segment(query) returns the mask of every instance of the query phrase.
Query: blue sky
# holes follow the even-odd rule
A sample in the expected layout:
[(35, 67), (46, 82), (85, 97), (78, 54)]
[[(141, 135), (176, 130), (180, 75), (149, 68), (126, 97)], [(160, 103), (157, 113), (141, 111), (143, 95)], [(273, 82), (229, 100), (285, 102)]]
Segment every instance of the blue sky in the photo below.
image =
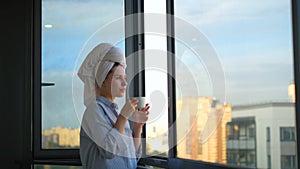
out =
[[(49, 87), (43, 88), (42, 97), (43, 95), (42, 104), (43, 109), (42, 118), (42, 122), (43, 128), (48, 129), (60, 125), (64, 127), (69, 127), (76, 128), (80, 126), (80, 117), (77, 117), (76, 111), (82, 111), (85, 109), (75, 110), (73, 100), (72, 83), (74, 71), (79, 65), (78, 61), (85, 59), (80, 57), (85, 45), (98, 30), (112, 21), (121, 18), (123, 15), (123, 1), (119, 0), (115, 0), (107, 1), (103, 0), (99, 1), (91, 0), (84, 1), (68, 0), (44, 0), (42, 3), (42, 26), (46, 24), (51, 24), (53, 28), (48, 28), (42, 27), (42, 82), (54, 82), (56, 87)], [(95, 39), (101, 42), (101, 40), (105, 41), (105, 35), (101, 35)], [(76, 95), (75, 97), (82, 99), (81, 96)], [(122, 43), (117, 45), (122, 48)]]
[[(196, 27), (199, 31), (205, 35), (214, 48), (222, 65), (226, 82), (226, 101), (233, 104), (245, 104), (275, 100), (287, 100), (287, 86), (293, 79), (291, 21), (290, 0), (268, 0), (264, 1), (254, 0), (227, 0), (197, 1), (189, 0), (181, 1), (177, 0), (176, 4), (175, 15)], [(43, 89), (43, 128), (49, 128), (62, 124), (66, 127), (79, 127), (79, 122), (73, 105), (72, 86), (72, 78), (81, 58), (78, 58), (84, 46), (92, 36), (96, 36), (96, 40), (107, 40), (110, 35), (94, 34), (98, 30), (123, 16), (123, 0), (104, 1), (88, 0), (83, 1), (71, 0), (43, 0), (43, 12), (42, 24), (52, 24), (52, 28), (42, 28), (42, 58), (43, 82), (56, 82), (55, 88), (48, 87)], [(207, 89), (211, 90), (210, 82), (204, 68), (195, 63), (195, 56), (187, 49), (183, 53), (183, 61), (197, 76), (199, 83), (203, 82), (202, 86), (208, 85)], [(207, 91), (204, 95), (210, 96), (211, 92)], [(112, 28), (111, 36), (116, 33)], [(118, 43), (121, 48), (123, 43)], [(188, 80), (184, 84), (190, 84)], [(188, 85), (186, 90), (188, 94)], [(186, 59), (193, 57), (194, 59)]]
[(195, 6), (195, 1), (191, 0), (181, 1), (177, 0), (175, 12), (177, 16), (196, 26), (199, 31), (204, 34), (214, 47), (221, 62), (224, 71), (226, 83), (226, 101), (232, 104), (248, 104), (250, 103), (281, 100), (287, 100), (287, 86), (293, 79), (291, 24), (291, 18), (290, 1), (284, 0), (271, 1), (271, 0), (264, 1), (230, 0), (199, 1)]

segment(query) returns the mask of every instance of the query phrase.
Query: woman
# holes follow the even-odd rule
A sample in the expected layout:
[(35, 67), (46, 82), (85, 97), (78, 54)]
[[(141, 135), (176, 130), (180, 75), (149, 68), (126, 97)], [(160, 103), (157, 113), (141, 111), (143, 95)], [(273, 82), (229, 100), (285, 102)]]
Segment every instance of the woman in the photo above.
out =
[[(88, 55), (82, 64), (79, 70), (78, 75), (84, 83), (84, 96), (86, 108), (82, 120), (80, 136), (80, 153), (83, 169), (99, 169), (124, 168), (133, 169), (137, 167), (137, 160), (141, 155), (141, 137), (142, 127), (148, 119), (149, 111), (148, 113), (149, 105), (148, 104), (140, 110), (135, 109), (139, 100), (133, 98), (127, 99), (125, 104), (119, 113), (118, 108), (114, 101), (116, 97), (124, 97), (127, 85), (125, 70), (126, 66), (125, 59), (120, 49), (119, 49), (108, 43), (102, 43), (94, 48)], [(128, 119), (134, 114), (134, 120), (130, 127)]]

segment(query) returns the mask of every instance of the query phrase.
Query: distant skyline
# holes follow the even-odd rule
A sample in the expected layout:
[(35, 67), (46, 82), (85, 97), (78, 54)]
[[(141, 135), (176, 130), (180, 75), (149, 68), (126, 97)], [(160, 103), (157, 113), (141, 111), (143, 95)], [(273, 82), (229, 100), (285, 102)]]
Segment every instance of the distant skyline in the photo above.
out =
[[(222, 65), (226, 82), (226, 101), (230, 104), (246, 104), (265, 101), (288, 100), (288, 84), (293, 81), (292, 38), (290, 1), (284, 0), (270, 1), (243, 1), (227, 0), (201, 1), (196, 4), (194, 0), (179, 1), (175, 2), (175, 16), (185, 20), (199, 29), (207, 38), (215, 49)], [(43, 128), (48, 129), (58, 125), (75, 128), (80, 126), (74, 107), (72, 97), (72, 79), (76, 66), (78, 57), (84, 45), (98, 29), (122, 17), (124, 13), (122, 0), (107, 1), (103, 0), (99, 1), (92, 0), (82, 1), (74, 1), (68, 0), (56, 1), (42, 0), (42, 24), (51, 24), (52, 28), (42, 28), (42, 82), (54, 82), (56, 87), (43, 87), (43, 117)], [(198, 67), (199, 65), (192, 66), (191, 57), (195, 58), (187, 48), (182, 54), (182, 61), (192, 68), (194, 72), (202, 74), (197, 77), (200, 83), (203, 77), (209, 77), (204, 69)], [(209, 79), (205, 79), (206, 83), (209, 87)], [(121, 42), (120, 47), (125, 45)], [(207, 95), (211, 94), (209, 90)]]

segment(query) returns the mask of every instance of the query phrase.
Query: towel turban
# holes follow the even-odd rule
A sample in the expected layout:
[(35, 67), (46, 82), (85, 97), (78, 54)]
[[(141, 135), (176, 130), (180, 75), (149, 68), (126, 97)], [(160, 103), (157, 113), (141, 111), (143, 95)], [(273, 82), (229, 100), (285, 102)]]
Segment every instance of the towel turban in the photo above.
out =
[(113, 65), (117, 62), (126, 67), (126, 64), (124, 55), (120, 49), (108, 43), (101, 43), (92, 49), (92, 50), (87, 56), (81, 65), (77, 74), (84, 84), (84, 104), (87, 106), (89, 102), (95, 99), (95, 80), (99, 87), (101, 87), (110, 70), (112, 69)]

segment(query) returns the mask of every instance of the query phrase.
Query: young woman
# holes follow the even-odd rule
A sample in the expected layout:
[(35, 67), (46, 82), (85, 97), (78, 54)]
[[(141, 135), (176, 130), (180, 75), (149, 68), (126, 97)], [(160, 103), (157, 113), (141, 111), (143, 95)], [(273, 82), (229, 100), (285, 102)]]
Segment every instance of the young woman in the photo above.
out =
[[(149, 111), (149, 106), (148, 104), (140, 110), (136, 108), (138, 100), (134, 98), (127, 99), (123, 107), (119, 112), (118, 107), (114, 102), (115, 97), (124, 97), (127, 85), (125, 71), (126, 65), (124, 56), (121, 51), (121, 50), (108, 43), (102, 43), (94, 48), (88, 55), (82, 64), (79, 70), (78, 75), (84, 83), (84, 94), (86, 109), (83, 116), (80, 135), (80, 155), (83, 169), (111, 169), (116, 168), (133, 169), (137, 167), (137, 160), (141, 155), (141, 137), (142, 127), (148, 119)], [(134, 114), (132, 125), (129, 125), (128, 119)]]

